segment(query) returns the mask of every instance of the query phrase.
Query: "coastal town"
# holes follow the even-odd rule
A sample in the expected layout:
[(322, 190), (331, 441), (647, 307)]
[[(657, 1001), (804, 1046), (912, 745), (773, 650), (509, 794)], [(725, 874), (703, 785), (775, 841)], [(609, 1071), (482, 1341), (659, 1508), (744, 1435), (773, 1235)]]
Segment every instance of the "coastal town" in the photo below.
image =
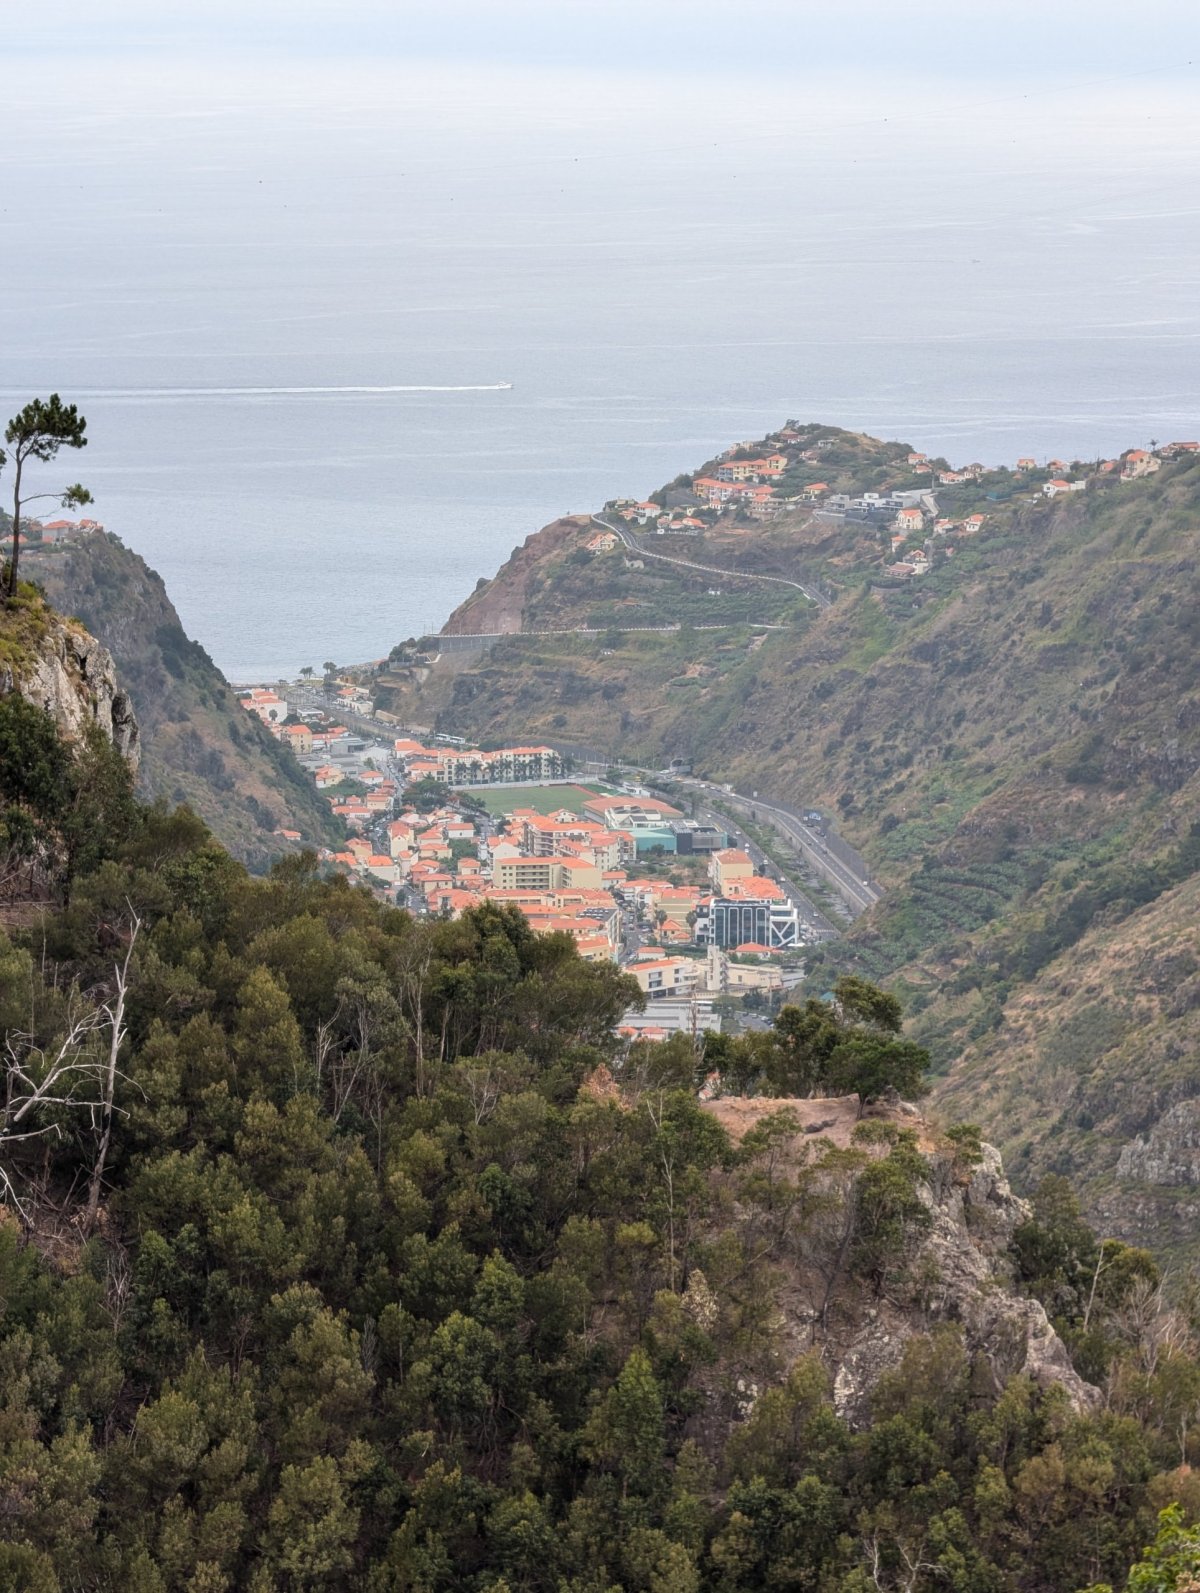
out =
[[(373, 705), (363, 687), (331, 681), (323, 688), (303, 680), (293, 689), (247, 688), (241, 704), (294, 752), (349, 833), (343, 850), (320, 849), (321, 861), (414, 914), (452, 919), (488, 901), (517, 909), (537, 934), (566, 933), (584, 959), (616, 961), (637, 980), (648, 1010), (627, 1012), (624, 1027), (630, 1037), (657, 1038), (693, 1026), (715, 1028), (735, 1004), (751, 1014), (767, 1009), (804, 976), (803, 953), (812, 931), (801, 908), (762, 858), (757, 862), (728, 830), (698, 819), (640, 786), (572, 778), (563, 755), (548, 746), (469, 747), (424, 733), (387, 736), (369, 722)], [(280, 841), (299, 844), (300, 833), (281, 830)]]
[[(414, 914), (453, 919), (487, 901), (517, 909), (537, 934), (566, 933), (586, 960), (615, 960), (638, 981), (647, 1011), (626, 1014), (626, 1033), (654, 1036), (772, 1008), (804, 977), (806, 949), (833, 930), (767, 855), (740, 830), (730, 810), (717, 816), (666, 776), (654, 791), (609, 768), (577, 777), (570, 757), (549, 744), (478, 747), (427, 728), (402, 724), (374, 698), (369, 671), (306, 671), (295, 682), (243, 688), (240, 701), (296, 758), (347, 833), (341, 849), (320, 848), (321, 862)], [(1022, 456), (1013, 469), (957, 468), (900, 444), (884, 444), (860, 458), (852, 435), (790, 423), (761, 442), (740, 444), (645, 500), (613, 499), (593, 519), (582, 545), (587, 555), (636, 550), (631, 534), (677, 536), (722, 533), (797, 513), (879, 547), (877, 579), (896, 585), (918, 579), (1000, 519), (1009, 503), (1037, 504), (1139, 481), (1200, 444), (1182, 441), (1088, 463)], [(857, 867), (832, 883), (850, 888), (841, 908), (860, 911), (875, 895)], [(309, 838), (284, 829), (281, 844), (305, 844)], [(817, 838), (824, 845), (823, 815), (810, 813)], [(56, 524), (50, 536), (72, 534)]]

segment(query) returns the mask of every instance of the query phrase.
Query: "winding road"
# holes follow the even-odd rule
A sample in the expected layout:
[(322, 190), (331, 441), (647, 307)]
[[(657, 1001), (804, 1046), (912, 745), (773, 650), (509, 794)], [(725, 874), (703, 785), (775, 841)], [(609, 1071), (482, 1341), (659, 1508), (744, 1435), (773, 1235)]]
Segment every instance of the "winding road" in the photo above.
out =
[[(604, 636), (611, 633), (626, 634), (669, 634), (678, 632), (684, 628), (681, 623), (652, 626), (632, 626), (618, 622), (602, 627), (577, 627), (537, 630), (524, 630), (489, 633), (427, 633), (417, 640), (437, 643), (439, 652), (483, 650), (484, 646), (508, 639), (574, 636)], [(763, 631), (786, 630), (786, 625), (769, 621), (740, 620), (724, 622), (690, 624), (688, 628), (694, 631), (715, 631), (746, 628)]]
[(647, 548), (623, 526), (615, 524), (600, 515), (592, 514), (590, 518), (595, 524), (616, 535), (629, 550), (641, 556), (685, 568), (735, 579), (741, 579), (782, 585), (799, 591), (821, 609), (831, 607), (831, 599), (814, 587), (793, 579), (769, 574), (717, 567), (654, 552)]

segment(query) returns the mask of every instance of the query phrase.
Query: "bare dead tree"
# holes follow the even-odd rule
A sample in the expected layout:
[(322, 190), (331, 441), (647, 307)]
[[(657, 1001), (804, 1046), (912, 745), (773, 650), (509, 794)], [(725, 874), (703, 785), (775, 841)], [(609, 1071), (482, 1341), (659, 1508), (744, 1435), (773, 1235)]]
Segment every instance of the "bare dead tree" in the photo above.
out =
[(28, 1147), (31, 1142), (62, 1137), (63, 1129), (58, 1116), (47, 1116), (51, 1109), (92, 1113), (96, 1105), (94, 1089), (86, 1092), (84, 1086), (100, 1083), (108, 1064), (96, 1048), (96, 1037), (109, 1021), (106, 1007), (96, 1006), (69, 1014), (68, 1028), (56, 1045), (48, 1051), (37, 1044), (34, 1035), (11, 1030), (4, 1041), (4, 1102), (0, 1112), (0, 1197), (10, 1202), (28, 1228), (31, 1217), (17, 1190), (20, 1179), (13, 1157), (20, 1147)]
[[(426, 1088), (425, 1065), (424, 1006), (426, 987), (432, 962), (432, 951), (427, 938), (422, 935), (407, 946), (397, 971), (402, 989), (402, 1000), (409, 1010), (409, 1020), (413, 1038), (415, 1077), (415, 1094), (424, 1096)], [(443, 1025), (442, 1046), (444, 1052), (445, 1030)]]
[(675, 1196), (676, 1146), (673, 1136), (664, 1132), (665, 1118), (665, 1093), (660, 1089), (657, 1093), (657, 1099), (648, 1094), (642, 1101), (655, 1132), (658, 1153), (656, 1158), (660, 1168), (667, 1209), (668, 1265), (669, 1289), (676, 1292), (676, 1201)]
[(124, 1246), (118, 1243), (108, 1243), (105, 1247), (105, 1265), (104, 1294), (105, 1306), (112, 1321), (114, 1332), (119, 1333), (132, 1295), (133, 1271), (128, 1252)]
[(478, 1126), (493, 1114), (504, 1092), (504, 1081), (501, 1071), (493, 1063), (481, 1061), (461, 1064), (460, 1071), (471, 1104), (474, 1124)]
[(83, 1227), (86, 1236), (94, 1227), (111, 1138), (120, 1051), (126, 1033), (125, 1014), (131, 959), (141, 923), (135, 913), (124, 960), (114, 967), (112, 994), (101, 1002), (74, 989), (67, 994), (67, 1029), (49, 1049), (38, 1043), (32, 1011), (29, 1031), (9, 1031), (3, 1046), (4, 1096), (0, 1109), (0, 1198), (10, 1202), (27, 1228), (31, 1225), (31, 1211), (19, 1187), (23, 1180), (17, 1164), (33, 1142), (49, 1143), (64, 1136), (63, 1114), (86, 1114), (99, 1140), (90, 1182)]
[(314, 1045), (314, 1065), (317, 1085), (319, 1090), (324, 1086), (326, 1069), (337, 1055), (338, 1049), (338, 1028), (343, 1012), (343, 1003), (340, 998), (330, 1019), (318, 1021)]
[(1139, 1276), (1134, 1280), (1121, 1304), (1110, 1313), (1110, 1325), (1136, 1355), (1139, 1367), (1148, 1376), (1154, 1376), (1163, 1358), (1171, 1354), (1194, 1353), (1191, 1330), (1184, 1314), (1169, 1303), (1167, 1296), (1167, 1278), (1156, 1280)]
[(131, 908), (131, 930), (123, 962), (114, 967), (114, 996), (102, 1009), (109, 1031), (109, 1047), (107, 1065), (103, 1078), (103, 1088), (100, 1113), (101, 1137), (89, 1184), (89, 1191), (83, 1226), (84, 1237), (88, 1237), (94, 1230), (111, 1137), (119, 1051), (126, 1036), (125, 1009), (131, 960), (142, 922)]
[(892, 1536), (892, 1547), (898, 1556), (900, 1563), (890, 1576), (884, 1566), (885, 1554), (880, 1534), (876, 1529), (862, 1539), (863, 1552), (867, 1573), (878, 1593), (911, 1593), (925, 1576), (946, 1577), (945, 1568), (924, 1557), (925, 1536), (915, 1545), (906, 1544), (898, 1534)]

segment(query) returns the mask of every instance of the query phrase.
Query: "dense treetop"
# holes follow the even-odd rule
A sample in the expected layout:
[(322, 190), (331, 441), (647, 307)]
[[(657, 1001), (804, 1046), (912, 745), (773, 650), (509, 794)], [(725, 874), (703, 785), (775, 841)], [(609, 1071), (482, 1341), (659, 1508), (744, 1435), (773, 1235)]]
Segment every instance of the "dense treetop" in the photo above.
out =
[[(1043, 1298), (1107, 1400), (1090, 1416), (1021, 1378), (997, 1388), (952, 1324), (919, 1335), (875, 1389), (865, 1425), (838, 1417), (821, 1349), (840, 1314), (889, 1302), (917, 1313), (927, 1285), (910, 1262), (928, 1222), (929, 1159), (901, 1123), (867, 1119), (848, 1148), (796, 1152), (786, 1110), (735, 1145), (695, 1097), (696, 1072), (719, 1065), (747, 1089), (802, 1096), (834, 1079), (874, 1093), (918, 1065), (893, 1002), (862, 982), (843, 982), (835, 1001), (786, 1010), (773, 1033), (698, 1054), (689, 1043), (618, 1053), (612, 1026), (633, 992), (615, 966), (583, 963), (566, 937), (536, 937), (516, 912), (486, 905), (457, 922), (416, 922), (300, 857), (252, 879), (185, 809), (136, 808), (116, 774), (91, 784), (88, 844), (74, 843), (75, 778), (19, 709), (3, 726), (39, 754), (3, 799), (39, 831), (46, 903), (0, 940), (0, 1008), (8, 1084), (0, 1125), (0, 1589), (175, 1591), (326, 1589), (685, 1593), (773, 1588), (1056, 1590), (1124, 1580), (1166, 1505), (1181, 1501), (1180, 1531), (1200, 1505), (1191, 1476), (1200, 1372), (1188, 1299), (1168, 1311), (1150, 1258), (1094, 1239), (1065, 1190), (1050, 1185), (1019, 1236), (1012, 1267)], [(966, 1176), (979, 1148), (968, 1131), (946, 1139), (944, 1176)], [(799, 1350), (784, 1321), (810, 1283), (821, 1296)]]

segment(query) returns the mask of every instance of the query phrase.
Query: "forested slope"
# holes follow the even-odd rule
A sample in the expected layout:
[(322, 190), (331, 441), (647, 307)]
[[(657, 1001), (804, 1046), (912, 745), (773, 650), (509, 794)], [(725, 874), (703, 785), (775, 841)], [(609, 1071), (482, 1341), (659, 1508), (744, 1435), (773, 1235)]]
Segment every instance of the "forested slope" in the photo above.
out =
[[(1046, 1184), (1032, 1214), (1009, 1196), (996, 1159), (969, 1129), (938, 1132), (907, 1108), (788, 1099), (842, 1081), (878, 1098), (890, 1076), (912, 1086), (921, 1058), (897, 1033), (899, 1004), (862, 982), (839, 985), (838, 1001), (788, 1009), (766, 1035), (619, 1050), (612, 1025), (633, 991), (614, 966), (582, 963), (567, 936), (536, 937), (516, 912), (488, 905), (455, 922), (416, 922), (299, 857), (254, 880), (187, 813), (135, 808), (116, 777), (88, 827), (94, 850), (61, 875), (64, 809), (52, 780), (27, 789), (3, 765), (0, 795), (35, 821), (58, 903), (0, 945), (0, 1016), (7, 1084), (0, 1121), (0, 1585), (14, 1589), (367, 1590), (734, 1593), (772, 1586), (1069, 1590), (1102, 1577), (1118, 1583), (1172, 1500), (1195, 1518), (1200, 1323), (1187, 1298), (1170, 1305), (1148, 1254), (1092, 1236), (1062, 1184)], [(715, 1064), (753, 1095), (732, 1137), (696, 1097), (696, 1076)]]

